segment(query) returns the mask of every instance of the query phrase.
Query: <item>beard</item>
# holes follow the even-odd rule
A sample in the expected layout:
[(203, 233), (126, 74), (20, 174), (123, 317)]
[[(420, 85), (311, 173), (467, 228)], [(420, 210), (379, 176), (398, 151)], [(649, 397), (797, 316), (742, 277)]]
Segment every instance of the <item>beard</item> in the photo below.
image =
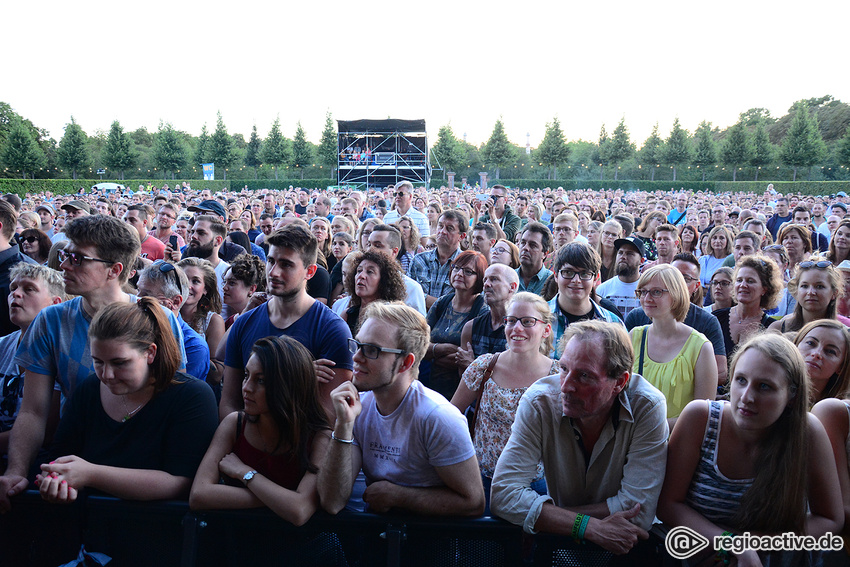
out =
[(186, 250), (185, 257), (197, 257), (206, 259), (211, 257), (213, 255), (214, 249), (212, 242), (205, 245), (200, 245), (194, 246), (190, 245)]
[(617, 264), (616, 275), (621, 276), (626, 278), (630, 278), (634, 277), (637, 273), (639, 268), (636, 266), (632, 266), (628, 264), (624, 263)]

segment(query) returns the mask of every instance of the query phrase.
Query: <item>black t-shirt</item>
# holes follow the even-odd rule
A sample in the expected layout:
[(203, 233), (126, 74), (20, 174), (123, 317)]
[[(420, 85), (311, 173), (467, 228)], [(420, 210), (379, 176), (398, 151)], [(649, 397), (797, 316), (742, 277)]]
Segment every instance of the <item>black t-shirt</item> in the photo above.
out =
[(317, 266), (317, 270), (313, 277), (307, 281), (306, 290), (308, 294), (315, 299), (324, 299), (328, 302), (331, 291), (331, 282), (330, 275), (327, 270), (320, 266)]
[(53, 445), (49, 452), (51, 459), (73, 454), (95, 464), (135, 469), (162, 470), (172, 475), (193, 478), (218, 426), (218, 414), (214, 395), (208, 384), (178, 372), (177, 377), (181, 382), (172, 385), (155, 396), (131, 418), (124, 422), (114, 420), (105, 413), (100, 398), (100, 382), (94, 373), (78, 385), (66, 406), (57, 429)]

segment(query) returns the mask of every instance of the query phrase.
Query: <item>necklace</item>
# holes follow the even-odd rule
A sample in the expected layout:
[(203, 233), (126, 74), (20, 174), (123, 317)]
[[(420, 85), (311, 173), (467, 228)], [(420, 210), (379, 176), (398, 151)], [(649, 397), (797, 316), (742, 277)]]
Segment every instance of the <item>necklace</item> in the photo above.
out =
[(742, 310), (739, 305), (736, 309), (738, 316), (738, 324), (741, 325), (746, 321), (756, 319), (760, 319), (760, 314), (755, 315), (746, 317), (742, 316)]
[[(142, 402), (141, 404), (131, 411), (129, 411), (122, 417), (121, 422), (123, 423), (127, 421), (134, 415), (144, 406), (146, 402)], [(126, 404), (126, 399), (122, 396), (122, 404), (126, 410), (127, 405)]]

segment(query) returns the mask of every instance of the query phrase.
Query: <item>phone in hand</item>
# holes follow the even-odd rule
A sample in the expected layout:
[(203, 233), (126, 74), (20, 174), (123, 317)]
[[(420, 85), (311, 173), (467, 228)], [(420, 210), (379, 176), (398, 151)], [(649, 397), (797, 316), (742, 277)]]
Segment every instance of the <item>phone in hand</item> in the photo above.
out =
[(172, 249), (172, 251), (179, 251), (178, 243), (178, 239), (177, 235), (173, 234), (169, 237), (169, 243)]

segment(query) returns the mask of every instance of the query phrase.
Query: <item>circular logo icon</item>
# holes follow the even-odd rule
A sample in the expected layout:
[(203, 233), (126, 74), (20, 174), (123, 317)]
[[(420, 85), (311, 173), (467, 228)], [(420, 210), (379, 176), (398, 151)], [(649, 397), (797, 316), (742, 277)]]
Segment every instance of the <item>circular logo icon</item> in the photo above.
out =
[(704, 549), (709, 546), (710, 541), (697, 532), (685, 526), (679, 526), (670, 530), (665, 539), (665, 546), (668, 553), (675, 559), (686, 559), (695, 555)]

